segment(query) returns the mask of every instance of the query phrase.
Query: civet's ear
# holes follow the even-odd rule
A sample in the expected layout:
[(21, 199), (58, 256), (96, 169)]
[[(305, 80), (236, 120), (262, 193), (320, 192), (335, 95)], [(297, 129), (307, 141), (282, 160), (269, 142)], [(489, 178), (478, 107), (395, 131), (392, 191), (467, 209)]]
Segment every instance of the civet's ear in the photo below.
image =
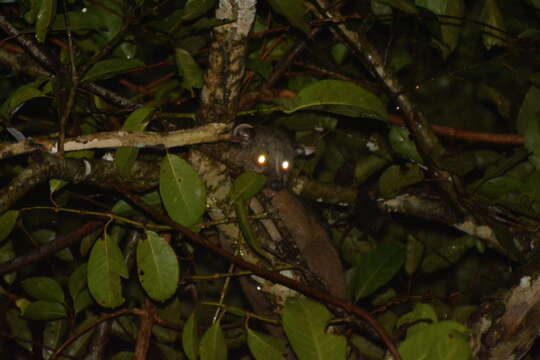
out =
[(307, 146), (301, 145), (297, 147), (296, 146), (295, 151), (298, 156), (308, 156), (314, 154), (316, 150), (316, 147), (314, 146)]
[(255, 133), (255, 131), (252, 125), (244, 123), (237, 125), (233, 130), (233, 135), (231, 139), (231, 141), (245, 145), (251, 142), (251, 141), (254, 137)]

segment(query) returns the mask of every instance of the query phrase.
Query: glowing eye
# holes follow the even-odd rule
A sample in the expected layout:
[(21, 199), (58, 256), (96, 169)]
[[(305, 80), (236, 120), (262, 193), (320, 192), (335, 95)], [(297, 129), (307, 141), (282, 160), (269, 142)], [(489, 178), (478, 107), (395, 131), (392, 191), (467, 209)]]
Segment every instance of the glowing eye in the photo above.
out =
[(257, 160), (257, 164), (261, 166), (267, 165), (266, 164), (267, 160), (265, 155), (263, 154), (262, 154), (258, 156)]
[(283, 161), (281, 166), (283, 170), (288, 170), (290, 166), (289, 162), (287, 161)]

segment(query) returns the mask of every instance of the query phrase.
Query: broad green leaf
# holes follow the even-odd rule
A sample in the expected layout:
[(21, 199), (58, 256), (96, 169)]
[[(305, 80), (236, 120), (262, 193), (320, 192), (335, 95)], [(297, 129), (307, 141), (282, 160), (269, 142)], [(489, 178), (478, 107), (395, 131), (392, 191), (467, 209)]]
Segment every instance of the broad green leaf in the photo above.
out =
[(409, 131), (406, 127), (400, 126), (391, 126), (390, 131), (388, 137), (390, 144), (395, 152), (400, 156), (406, 159), (414, 161), (418, 163), (423, 163), (423, 160), (418, 151), (414, 142), (410, 137)]
[(85, 263), (75, 269), (70, 276), (68, 282), (68, 287), (71, 298), (74, 299), (81, 291), (87, 287), (87, 264)]
[(361, 354), (365, 356), (365, 359), (373, 360), (380, 359), (384, 359), (385, 351), (380, 347), (376, 345), (364, 337), (358, 335), (354, 335), (349, 338), (351, 343)]
[[(151, 116), (156, 108), (150, 107), (143, 107), (132, 112), (126, 120), (121, 130), (132, 132), (137, 132), (144, 131), (149, 122)], [(122, 176), (127, 177), (131, 174), (131, 170), (140, 150), (135, 147), (124, 147), (116, 150), (115, 159), (115, 164), (118, 171)]]
[(111, 239), (106, 233), (104, 239), (98, 239), (95, 243), (91, 251), (87, 269), (87, 279), (90, 292), (99, 305), (111, 308), (121, 305), (124, 301), (122, 294), (121, 277), (128, 278), (128, 272), (123, 255), (116, 242)]
[(390, 281), (395, 274), (399, 271), (405, 259), (405, 246), (399, 242), (388, 241), (380, 244), (374, 249), (365, 254), (361, 255), (358, 261), (358, 265), (351, 269), (353, 293), (356, 300), (368, 296)]
[(52, 302), (64, 303), (65, 299), (64, 297), (64, 293), (60, 284), (55, 280), (49, 277), (33, 277), (25, 279), (21, 283), (21, 285), (28, 294), (36, 299), (41, 300)]
[(120, 59), (107, 59), (99, 62), (93, 65), (85, 75), (81, 82), (86, 82), (98, 80), (102, 80), (110, 78), (118, 74), (123, 73), (136, 68), (145, 66), (143, 62), (137, 59), (130, 59), (126, 60)]
[(438, 321), (438, 318), (434, 308), (430, 304), (420, 303), (416, 303), (413, 310), (405, 314), (399, 318), (397, 322), (396, 327), (400, 327), (406, 324), (416, 325), (422, 321), (423, 321), (423, 326), (430, 323), (434, 323)]
[(203, 72), (202, 70), (189, 52), (184, 49), (177, 47), (175, 50), (175, 57), (178, 73), (182, 80), (181, 83), (181, 87), (189, 91), (193, 94), (193, 88), (201, 88), (203, 85)]
[(226, 360), (228, 357), (226, 344), (223, 332), (219, 324), (215, 323), (205, 332), (201, 339), (199, 350), (201, 360)]
[(466, 327), (454, 321), (443, 321), (433, 324), (429, 324), (405, 339), (399, 346), (399, 351), (403, 360), (416, 360), (420, 359), (431, 360), (467, 360), (472, 358), (472, 354), (469, 343), (468, 336), (468, 331)]
[(211, 9), (215, 5), (216, 0), (188, 0), (185, 5), (183, 11), (184, 9), (181, 19), (187, 21), (193, 20), (203, 15)]
[(61, 303), (42, 300), (38, 300), (29, 304), (21, 315), (25, 318), (31, 320), (55, 320), (67, 317), (67, 313), (65, 307)]
[(310, 34), (310, 28), (304, 17), (307, 9), (303, 0), (267, 0), (271, 7), (279, 14), (285, 17), (292, 25), (306, 34)]
[(161, 162), (160, 181), (159, 187), (162, 200), (166, 210), (170, 217), (176, 222), (187, 227), (194, 225), (199, 221), (205, 210), (206, 202), (206, 193), (202, 182), (195, 170), (184, 160), (178, 156), (168, 153)]
[(524, 136), (524, 144), (526, 148), (531, 154), (529, 158), (536, 168), (540, 170), (540, 89), (535, 86), (531, 86), (525, 97), (518, 114), (517, 125), (518, 132)]
[[(49, 359), (52, 354), (54, 353), (54, 349), (57, 349), (62, 343), (65, 334), (68, 327), (67, 324), (68, 324), (66, 319), (62, 319), (47, 322), (43, 331), (43, 342), (42, 355), (43, 359)], [(64, 357), (61, 359), (65, 359)]]
[(33, 83), (21, 86), (14, 91), (4, 102), (1, 109), (3, 117), (7, 119), (11, 118), (14, 114), (23, 104), (32, 99), (40, 97), (44, 97), (44, 95), (41, 91), (37, 89)]
[(378, 183), (381, 198), (391, 198), (398, 195), (404, 188), (415, 184), (424, 180), (424, 173), (420, 167), (414, 164), (408, 163), (404, 168), (399, 165), (393, 165), (386, 169), (380, 177)]
[(19, 211), (13, 210), (9, 210), (1, 215), (0, 218), (0, 242), (7, 238), (14, 228), (19, 215)]
[(232, 185), (230, 197), (231, 197), (231, 202), (233, 203), (241, 201), (246, 201), (250, 199), (262, 190), (267, 180), (266, 176), (253, 172), (245, 172), (235, 179)]
[(483, 27), (483, 42), (486, 49), (489, 50), (495, 46), (506, 46), (506, 34), (505, 36), (506, 28), (501, 11), (496, 0), (485, 0), (480, 19), (481, 22), (501, 31), (498, 31), (489, 27)]
[(247, 329), (247, 340), (249, 348), (252, 354), (256, 360), (278, 360), (285, 359), (283, 355), (286, 353), (286, 344), (285, 340), (277, 337), (267, 335), (262, 333)]
[(151, 298), (158, 301), (164, 301), (173, 295), (177, 289), (179, 278), (179, 265), (174, 251), (167, 241), (154, 232), (150, 231), (146, 231), (146, 238), (140, 240), (137, 246), (137, 266), (139, 278), (142, 286)]
[(331, 313), (322, 305), (306, 298), (297, 298), (289, 297), (286, 301), (282, 316), (283, 326), (288, 339), (293, 349), (299, 360), (338, 360), (346, 358), (346, 342), (345, 337), (325, 333), (325, 329), (332, 317)]
[(41, 6), (38, 12), (36, 18), (35, 29), (36, 35), (35, 33), (36, 39), (40, 42), (44, 42), (49, 28), (55, 18), (56, 14), (57, 0), (41, 0)]
[(25, 349), (31, 353), (32, 351), (32, 333), (28, 324), (27, 320), (23, 319), (19, 314), (19, 311), (13, 308), (8, 308), (4, 316), (10, 333), (18, 344), (24, 349)]
[[(107, 29), (101, 18), (95, 11), (87, 11), (83, 13), (82, 11), (69, 11), (68, 14), (70, 23), (70, 27), (72, 31), (84, 30), (89, 30), (102, 31)], [(61, 13), (56, 16), (51, 26), (51, 29), (57, 31), (65, 31), (66, 27), (63, 13)]]
[(183, 349), (189, 360), (196, 360), (199, 355), (199, 343), (200, 341), (197, 330), (198, 326), (197, 315), (195, 310), (189, 317), (184, 326), (182, 333), (182, 343)]
[(386, 107), (380, 99), (374, 94), (366, 90), (351, 82), (336, 80), (323, 80), (314, 83), (303, 88), (294, 99), (287, 99), (282, 101), (282, 110), (286, 113), (291, 113), (300, 110), (317, 110), (329, 112), (352, 117), (370, 117), (381, 120), (386, 121), (388, 117)]

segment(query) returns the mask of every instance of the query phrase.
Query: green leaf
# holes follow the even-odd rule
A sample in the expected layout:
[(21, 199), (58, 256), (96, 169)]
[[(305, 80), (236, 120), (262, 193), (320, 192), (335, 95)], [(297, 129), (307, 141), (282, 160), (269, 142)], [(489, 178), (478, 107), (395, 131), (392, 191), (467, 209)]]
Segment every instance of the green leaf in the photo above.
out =
[(374, 249), (363, 255), (359, 258), (358, 265), (351, 270), (352, 274), (352, 282), (353, 292), (356, 300), (368, 296), (392, 279), (402, 266), (405, 259), (405, 246), (399, 242), (388, 241), (380, 244)]
[(385, 351), (380, 347), (376, 345), (362, 336), (357, 335), (353, 335), (349, 339), (351, 344), (357, 349), (360, 354), (364, 355), (365, 359), (372, 360), (384, 359)]
[[(143, 107), (132, 112), (123, 125), (122, 130), (132, 132), (137, 132), (144, 131), (155, 109), (154, 107)], [(115, 159), (115, 164), (117, 169), (121, 176), (125, 177), (129, 177), (132, 168), (139, 153), (139, 149), (135, 147), (124, 147), (116, 150)]]
[(10, 210), (1, 215), (0, 218), (0, 242), (7, 238), (10, 234), (15, 226), (17, 220), (19, 215), (19, 211), (14, 210)]
[(77, 294), (73, 301), (73, 309), (75, 313), (76, 314), (78, 314), (82, 311), (94, 304), (94, 301), (92, 297), (88, 288), (86, 288)]
[(503, 17), (496, 0), (485, 0), (480, 19), (481, 22), (501, 31), (498, 31), (489, 27), (483, 27), (483, 42), (486, 49), (489, 50), (495, 46), (505, 46), (506, 44), (505, 37), (506, 28), (505, 26)]
[(39, 300), (43, 300), (53, 302), (64, 303), (65, 299), (64, 297), (64, 293), (60, 284), (55, 280), (49, 277), (33, 277), (25, 279), (21, 283), (23, 289), (31, 296)]
[(65, 307), (61, 303), (42, 300), (38, 300), (29, 304), (24, 310), (22, 316), (27, 319), (32, 320), (55, 320), (67, 317), (67, 313)]
[(225, 340), (223, 332), (219, 324), (215, 323), (206, 331), (201, 340), (199, 350), (201, 360), (227, 360), (227, 349)]
[(121, 305), (124, 301), (122, 294), (121, 277), (128, 278), (128, 272), (123, 255), (116, 242), (111, 239), (106, 233), (103, 239), (97, 239), (91, 251), (87, 271), (88, 278), (87, 279), (90, 292), (99, 305), (111, 308)]
[(266, 176), (253, 172), (245, 172), (235, 179), (232, 185), (230, 197), (232, 203), (243, 201), (246, 201), (250, 199), (262, 190), (265, 185), (267, 180)]
[(68, 282), (68, 287), (71, 298), (74, 299), (83, 289), (87, 287), (87, 264), (85, 263), (75, 269), (70, 276)]
[(467, 360), (472, 358), (472, 353), (469, 345), (468, 336), (468, 331), (466, 327), (454, 321), (443, 321), (435, 324), (426, 325), (418, 331), (408, 337), (400, 344), (399, 349), (400, 354), (403, 360), (416, 360), (420, 359), (431, 360)]
[(45, 96), (41, 91), (36, 88), (34, 84), (26, 84), (16, 89), (3, 103), (1, 111), (3, 116), (7, 119), (11, 118), (23, 104), (32, 99)]
[(416, 239), (413, 235), (409, 234), (407, 237), (406, 258), (404, 267), (407, 274), (411, 275), (415, 273), (422, 260), (422, 256), (424, 251), (424, 244), (420, 241)]
[(4, 317), (9, 329), (10, 334), (21, 347), (32, 353), (32, 333), (28, 324), (28, 322), (19, 315), (19, 311), (13, 308), (9, 308), (5, 313)]
[(416, 4), (421, 7), (425, 8), (437, 15), (448, 16), (441, 19), (444, 24), (441, 24), (441, 34), (445, 45), (449, 47), (450, 52), (454, 50), (458, 44), (459, 37), (463, 23), (462, 19), (464, 15), (465, 8), (463, 0), (439, 0), (435, 1), (425, 0), (416, 0)]
[(310, 27), (303, 16), (306, 14), (306, 7), (303, 0), (267, 0), (271, 7), (279, 14), (285, 17), (292, 25), (306, 34), (310, 34)]
[(282, 100), (282, 110), (286, 113), (291, 113), (300, 110), (317, 110), (329, 112), (352, 117), (370, 117), (381, 120), (386, 121), (388, 117), (386, 107), (380, 99), (374, 94), (366, 90), (351, 82), (336, 80), (322, 80), (309, 85), (303, 88), (295, 98)]
[(183, 159), (175, 155), (167, 154), (161, 163), (160, 178), (160, 183), (159, 185), (161, 197), (166, 210), (170, 217), (176, 222), (187, 227), (194, 225), (199, 221), (205, 210), (206, 202), (206, 192), (201, 180), (193, 168)]
[(185, 5), (183, 14), (181, 18), (182, 20), (187, 21), (193, 20), (203, 15), (211, 9), (214, 5), (216, 1), (214, 0), (188, 0)]
[[(13, 240), (9, 239), (11, 240), (7, 240), (4, 244), (0, 245), (0, 264), (11, 260), (16, 257), (13, 244)], [(14, 281), (16, 277), (16, 272), (15, 272), (8, 274), (4, 275), (4, 279), (8, 284), (12, 284)]]
[(393, 165), (386, 169), (380, 177), (378, 183), (381, 198), (391, 198), (398, 195), (403, 189), (424, 180), (424, 174), (420, 166), (409, 163), (404, 167), (397, 165)]
[(142, 286), (151, 298), (158, 301), (164, 301), (173, 295), (177, 289), (179, 278), (179, 265), (174, 251), (167, 241), (154, 232), (150, 231), (146, 231), (146, 239), (141, 239), (137, 246), (137, 263), (138, 273)]
[(286, 354), (286, 344), (285, 340), (277, 337), (266, 335), (252, 330), (247, 328), (247, 340), (249, 348), (252, 354), (256, 360), (278, 360), (285, 359), (283, 355)]
[(184, 326), (182, 334), (182, 343), (184, 351), (187, 356), (190, 360), (196, 360), (199, 355), (199, 338), (197, 330), (198, 326), (197, 316), (195, 310), (189, 317)]
[(322, 305), (306, 298), (297, 298), (289, 297), (286, 301), (282, 316), (283, 326), (288, 339), (293, 349), (299, 360), (338, 360), (346, 358), (346, 342), (345, 337), (328, 334), (325, 331), (327, 325), (332, 316), (330, 312)]
[(518, 116), (517, 123), (518, 132), (524, 136), (524, 144), (527, 150), (531, 153), (530, 160), (536, 168), (540, 170), (540, 89), (535, 86), (531, 86), (525, 97), (520, 109)]
[(48, 30), (56, 15), (57, 0), (41, 0), (41, 6), (38, 12), (36, 17), (35, 30), (36, 34), (35, 35), (37, 40), (42, 43), (45, 41)]
[(143, 62), (137, 59), (130, 59), (126, 60), (122, 59), (109, 59), (98, 62), (92, 66), (81, 81), (82, 82), (86, 82), (98, 80), (102, 80), (110, 78), (118, 74), (123, 73), (136, 68), (145, 66)]
[(175, 52), (175, 57), (178, 73), (181, 78), (182, 78), (181, 87), (189, 91), (193, 94), (193, 88), (201, 88), (203, 85), (203, 72), (202, 70), (189, 52), (181, 48), (176, 47)]
[(390, 144), (394, 151), (402, 157), (409, 160), (412, 160), (418, 163), (423, 163), (423, 160), (418, 151), (414, 142), (410, 137), (409, 131), (406, 127), (400, 126), (391, 126), (390, 131), (388, 136)]
[(429, 304), (421, 303), (416, 303), (413, 310), (405, 314), (399, 318), (397, 324), (396, 322), (396, 327), (400, 327), (406, 324), (418, 325), (417, 323), (423, 322), (422, 327), (430, 323), (434, 323), (438, 321), (437, 315), (433, 307)]

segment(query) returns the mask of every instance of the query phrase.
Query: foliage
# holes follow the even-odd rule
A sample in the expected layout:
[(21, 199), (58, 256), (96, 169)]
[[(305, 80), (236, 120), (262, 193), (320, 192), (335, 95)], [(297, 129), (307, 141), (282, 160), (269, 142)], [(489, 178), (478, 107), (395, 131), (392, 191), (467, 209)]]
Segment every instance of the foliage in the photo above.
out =
[[(65, 136), (66, 143), (84, 134), (98, 137), (107, 132), (152, 134), (195, 128), (208, 67), (213, 31), (227, 25), (213, 15), (220, 0), (155, 1), (26, 0), (2, 3), (0, 25), (10, 24), (56, 61), (44, 62), (6, 33), (0, 51), (1, 76), (0, 138), (0, 276), (0, 358), (19, 353), (41, 358), (83, 358), (93, 338), (105, 333), (112, 338), (109, 359), (133, 359), (139, 332), (153, 313), (149, 359), (228, 359), (246, 353), (256, 359), (283, 359), (291, 349), (299, 359), (345, 359), (349, 350), (371, 359), (384, 359), (386, 349), (355, 326), (348, 328), (350, 339), (327, 330), (334, 315), (321, 303), (302, 297), (288, 298), (278, 320), (285, 337), (269, 336), (266, 325), (277, 322), (251, 310), (241, 293), (229, 263), (203, 247), (188, 243), (189, 234), (199, 234), (215, 245), (219, 236), (207, 213), (217, 205), (189, 157), (190, 146), (146, 149), (145, 144), (65, 152), (66, 165), (42, 169), (48, 163), (40, 143)], [(319, 1), (259, 0), (247, 50), (238, 121), (280, 126), (314, 154), (296, 160), (293, 183), (326, 224), (345, 266), (351, 301), (376, 313), (381, 326), (397, 341), (402, 359), (471, 359), (466, 320), (484, 296), (509, 283), (508, 261), (533, 259), (533, 240), (540, 223), (540, 82), (539, 61), (540, 7), (537, 1), (493, 0), (382, 0), (337, 2), (343, 18), (331, 20), (318, 17)], [(265, 177), (245, 172), (234, 180), (227, 197), (236, 212), (223, 214), (222, 223), (238, 223), (251, 250), (263, 257), (268, 257), (253, 229), (249, 201), (265, 187)], [(444, 151), (425, 152), (426, 127), (403, 124), (420, 108), (442, 141)], [(362, 54), (339, 36), (341, 24), (371, 43)], [(28, 152), (16, 157), (2, 149), (26, 141)], [(490, 229), (491, 235), (465, 227), (471, 218)], [(162, 218), (166, 215), (186, 230), (183, 236)], [(47, 257), (39, 257), (40, 250), (60, 244)], [(290, 63), (284, 60), (297, 48), (302, 55)], [(403, 108), (404, 96), (414, 98), (414, 106)], [(373, 49), (384, 55), (377, 65)]]

